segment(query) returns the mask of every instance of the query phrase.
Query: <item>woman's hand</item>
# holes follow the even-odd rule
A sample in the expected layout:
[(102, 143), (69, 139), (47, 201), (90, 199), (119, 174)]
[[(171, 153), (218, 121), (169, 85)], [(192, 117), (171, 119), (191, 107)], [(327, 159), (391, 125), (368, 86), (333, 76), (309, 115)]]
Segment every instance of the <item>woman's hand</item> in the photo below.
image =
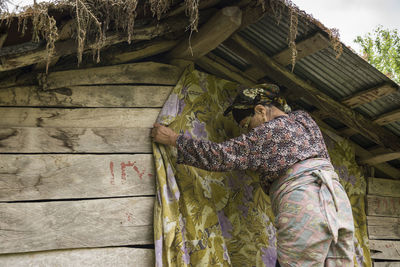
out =
[(176, 141), (178, 137), (178, 134), (173, 131), (173, 130), (160, 124), (156, 123), (155, 123), (151, 132), (152, 137), (155, 142), (167, 145), (176, 146)]

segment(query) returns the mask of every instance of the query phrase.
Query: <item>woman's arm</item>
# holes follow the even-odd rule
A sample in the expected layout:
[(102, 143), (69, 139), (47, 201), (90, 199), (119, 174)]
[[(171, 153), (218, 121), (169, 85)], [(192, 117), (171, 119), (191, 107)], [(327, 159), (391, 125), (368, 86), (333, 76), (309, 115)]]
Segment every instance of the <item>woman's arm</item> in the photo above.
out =
[(259, 157), (257, 161), (257, 155), (260, 151), (262, 139), (254, 135), (254, 131), (229, 140), (222, 143), (217, 143), (209, 141), (195, 139), (176, 134), (172, 129), (159, 125), (154, 125), (152, 133), (153, 140), (162, 144), (175, 145), (178, 151), (178, 163), (185, 164), (211, 171), (227, 171), (234, 170), (257, 169), (261, 162)]

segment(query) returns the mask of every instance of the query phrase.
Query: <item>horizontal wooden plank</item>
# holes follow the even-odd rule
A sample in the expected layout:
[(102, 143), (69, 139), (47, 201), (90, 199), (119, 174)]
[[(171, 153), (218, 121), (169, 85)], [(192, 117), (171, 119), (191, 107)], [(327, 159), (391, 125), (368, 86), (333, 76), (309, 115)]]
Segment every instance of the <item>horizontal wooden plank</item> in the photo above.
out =
[(139, 84), (168, 85), (175, 85), (180, 77), (182, 70), (175, 66), (153, 62), (142, 62), (140, 63), (134, 63), (84, 69), (68, 70), (66, 71), (52, 72), (48, 74), (39, 74), (38, 78), (39, 82), (44, 89), (54, 89), (78, 85), (114, 84), (124, 84), (128, 83)]
[(377, 178), (368, 178), (368, 194), (375, 195), (383, 196), (396, 197), (400, 197), (400, 181), (398, 180), (385, 179)]
[(369, 239), (384, 239), (391, 240), (400, 239), (400, 218), (385, 217), (371, 216), (367, 216), (367, 221), (368, 233)]
[(86, 198), (94, 198), (141, 195), (154, 195), (155, 176), (152, 154), (98, 155), (64, 155), (60, 154), (46, 155), (8, 155), (0, 155), (0, 201), (55, 199)]
[(152, 151), (150, 134), (151, 128), (56, 128), (28, 127), (14, 127), (12, 128), (0, 128), (0, 153), (81, 153), (151, 153)]
[(29, 86), (5, 88), (0, 89), (0, 106), (25, 106), (30, 107), (34, 106), (57, 107), (162, 107), (173, 87), (172, 86), (131, 85), (96, 85), (94, 86), (71, 86), (58, 89), (43, 91), (37, 86)]
[(381, 85), (380, 85), (355, 94), (346, 98), (342, 100), (342, 103), (351, 108), (355, 108), (363, 104), (371, 102), (385, 96), (396, 92), (397, 90), (398, 89), (393, 86), (393, 84), (386, 83)]
[(154, 197), (134, 197), (130, 198), (72, 201), (64, 201), (25, 203), (0, 203), (0, 235), (3, 239), (0, 243), (0, 253), (12, 253), (72, 248), (82, 248), (149, 244), (153, 244), (153, 213)]
[(400, 199), (398, 196), (397, 198), (393, 197), (384, 197), (372, 195), (367, 195), (367, 215), (383, 216), (396, 217), (400, 217)]
[(121, 247), (116, 247), (114, 248), (104, 248), (82, 249), (62, 250), (26, 253), (0, 255), (0, 266), (6, 267), (27, 266), (43, 267), (50, 266), (74, 267), (78, 266), (93, 267), (108, 267), (112, 266), (125, 267), (135, 266), (146, 267), (155, 267), (155, 255), (154, 249), (144, 249)]
[(376, 267), (400, 267), (400, 261), (395, 261), (391, 262), (374, 262), (373, 266)]
[(15, 127), (51, 127), (62, 128), (64, 127), (81, 128), (82, 126), (92, 128), (100, 127), (123, 128), (130, 128), (134, 127), (149, 128), (153, 127), (161, 108), (84, 108), (72, 109), (50, 108), (6, 108), (4, 107), (0, 109), (0, 127), (4, 128)]
[(369, 240), (369, 244), (371, 253), (371, 258), (374, 259), (398, 260), (400, 260), (400, 241), (375, 240)]

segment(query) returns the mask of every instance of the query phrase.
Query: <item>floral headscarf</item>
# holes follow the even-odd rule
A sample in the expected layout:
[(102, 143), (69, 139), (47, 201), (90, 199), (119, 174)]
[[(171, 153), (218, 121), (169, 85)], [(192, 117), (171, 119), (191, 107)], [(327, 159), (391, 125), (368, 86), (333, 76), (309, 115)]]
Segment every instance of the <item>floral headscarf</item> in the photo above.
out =
[(291, 109), (284, 98), (279, 95), (280, 90), (278, 86), (274, 84), (269, 84), (263, 83), (265, 84), (259, 84), (254, 87), (245, 89), (238, 94), (232, 104), (225, 110), (224, 115), (226, 116), (234, 109), (250, 109), (254, 107), (259, 104), (263, 105), (276, 104), (280, 105), (283, 111), (287, 113), (291, 111)]

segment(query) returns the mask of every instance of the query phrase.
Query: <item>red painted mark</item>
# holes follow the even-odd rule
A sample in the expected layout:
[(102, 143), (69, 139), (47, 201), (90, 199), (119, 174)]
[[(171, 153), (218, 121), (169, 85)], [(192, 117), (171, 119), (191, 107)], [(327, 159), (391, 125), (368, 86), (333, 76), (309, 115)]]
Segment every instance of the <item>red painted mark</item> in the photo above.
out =
[(145, 172), (145, 168), (141, 173), (138, 168), (138, 167), (134, 165), (133, 168), (137, 173), (138, 174), (140, 179), (142, 179)]
[(151, 178), (153, 175), (149, 173), (148, 176)]
[(112, 177), (110, 181), (111, 184), (114, 185), (115, 185), (115, 179), (114, 172), (113, 167), (114, 169), (114, 164), (111, 160), (110, 163), (110, 169)]
[(126, 181), (126, 167), (133, 167), (136, 162), (132, 162), (128, 161), (128, 163), (122, 162), (121, 163), (121, 175), (122, 183), (123, 185)]
[(130, 221), (131, 221), (133, 214), (129, 212), (126, 212), (127, 220)]

